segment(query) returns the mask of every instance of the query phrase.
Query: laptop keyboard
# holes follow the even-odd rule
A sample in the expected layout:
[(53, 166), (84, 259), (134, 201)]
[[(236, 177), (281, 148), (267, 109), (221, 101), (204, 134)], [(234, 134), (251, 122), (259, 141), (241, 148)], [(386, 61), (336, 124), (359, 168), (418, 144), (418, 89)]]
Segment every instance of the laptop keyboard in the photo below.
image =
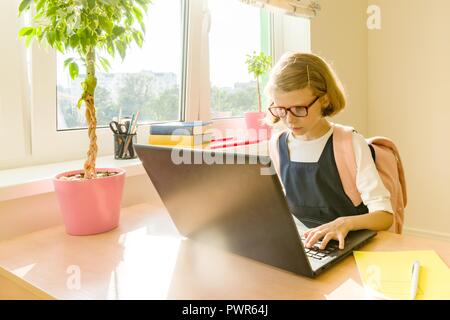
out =
[[(319, 241), (311, 248), (304, 248), (305, 250), (306, 255), (310, 258), (316, 259), (317, 260), (321, 260), (325, 258), (329, 255), (337, 250), (338, 250), (338, 244), (332, 241), (329, 242), (324, 250), (320, 250), (321, 241)], [(301, 239), (304, 244), (306, 239), (303, 235), (302, 236), (301, 234)]]

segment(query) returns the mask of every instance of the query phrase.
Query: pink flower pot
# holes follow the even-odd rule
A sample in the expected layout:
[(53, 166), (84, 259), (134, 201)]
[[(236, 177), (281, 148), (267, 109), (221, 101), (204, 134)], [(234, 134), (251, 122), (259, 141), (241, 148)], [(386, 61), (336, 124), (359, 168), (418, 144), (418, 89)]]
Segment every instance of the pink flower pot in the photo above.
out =
[(265, 140), (270, 139), (271, 135), (271, 129), (267, 124), (263, 123), (264, 117), (265, 119), (266, 113), (264, 112), (247, 112), (244, 114), (247, 130), (249, 131), (249, 135), (254, 135), (259, 138), (257, 139)]
[(71, 235), (90, 235), (105, 232), (113, 229), (117, 227), (119, 223), (121, 202), (126, 172), (119, 168), (97, 168), (95, 172), (116, 172), (116, 175), (94, 179), (70, 181), (58, 179), (63, 176), (68, 176), (82, 172), (83, 170), (72, 171), (59, 174), (53, 178), (53, 182), (67, 233)]

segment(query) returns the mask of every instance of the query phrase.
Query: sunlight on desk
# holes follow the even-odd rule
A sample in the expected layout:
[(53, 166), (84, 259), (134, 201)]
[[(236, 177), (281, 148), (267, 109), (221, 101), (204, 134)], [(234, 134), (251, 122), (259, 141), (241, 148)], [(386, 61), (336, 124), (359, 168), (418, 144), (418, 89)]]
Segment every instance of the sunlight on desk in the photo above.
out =
[(32, 270), (36, 265), (36, 263), (32, 263), (32, 264), (27, 265), (23, 267), (18, 268), (12, 271), (16, 274), (16, 275), (22, 277), (26, 276), (26, 274)]
[(116, 266), (112, 272), (107, 295), (107, 299), (166, 299), (168, 292), (170, 283), (177, 259), (181, 239), (170, 237), (147, 235), (147, 228), (143, 227), (121, 236), (119, 243), (124, 246), (124, 253), (121, 262)]
[(349, 279), (343, 283), (329, 294), (325, 295), (326, 299), (329, 300), (375, 300), (376, 298), (368, 291), (361, 285), (352, 279)]

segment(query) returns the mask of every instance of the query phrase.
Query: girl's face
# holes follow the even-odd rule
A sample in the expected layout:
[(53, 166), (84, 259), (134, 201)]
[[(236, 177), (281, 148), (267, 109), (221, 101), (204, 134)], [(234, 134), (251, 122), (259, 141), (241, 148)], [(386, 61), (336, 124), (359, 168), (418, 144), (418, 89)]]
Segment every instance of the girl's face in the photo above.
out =
[(292, 112), (287, 112), (286, 117), (280, 117), (281, 119), (292, 132), (296, 136), (309, 136), (314, 132), (319, 131), (326, 121), (321, 114), (322, 102), (326, 96), (322, 98), (315, 96), (310, 88), (306, 88), (287, 92), (275, 92), (273, 96), (273, 103), (272, 107), (277, 107), (288, 108), (297, 106), (298, 107), (307, 107), (307, 116), (303, 117), (297, 117), (292, 114)]

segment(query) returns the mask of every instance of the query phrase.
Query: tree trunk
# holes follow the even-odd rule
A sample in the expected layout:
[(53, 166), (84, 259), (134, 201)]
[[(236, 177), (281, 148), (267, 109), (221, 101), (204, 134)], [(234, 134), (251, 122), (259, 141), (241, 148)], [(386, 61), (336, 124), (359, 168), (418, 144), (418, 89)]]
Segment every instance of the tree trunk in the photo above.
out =
[(96, 127), (97, 123), (95, 106), (94, 101), (94, 94), (97, 80), (95, 76), (95, 51), (92, 47), (88, 52), (86, 56), (86, 65), (87, 73), (85, 81), (84, 91), (86, 110), (85, 115), (88, 127), (89, 144), (89, 148), (87, 154), (87, 158), (84, 165), (85, 179), (89, 179), (96, 178), (96, 174), (95, 170), (97, 153), (98, 150), (97, 145)]
[(262, 108), (261, 96), (260, 92), (259, 77), (256, 78), (257, 83), (257, 87), (258, 101), (258, 112), (261, 112)]

